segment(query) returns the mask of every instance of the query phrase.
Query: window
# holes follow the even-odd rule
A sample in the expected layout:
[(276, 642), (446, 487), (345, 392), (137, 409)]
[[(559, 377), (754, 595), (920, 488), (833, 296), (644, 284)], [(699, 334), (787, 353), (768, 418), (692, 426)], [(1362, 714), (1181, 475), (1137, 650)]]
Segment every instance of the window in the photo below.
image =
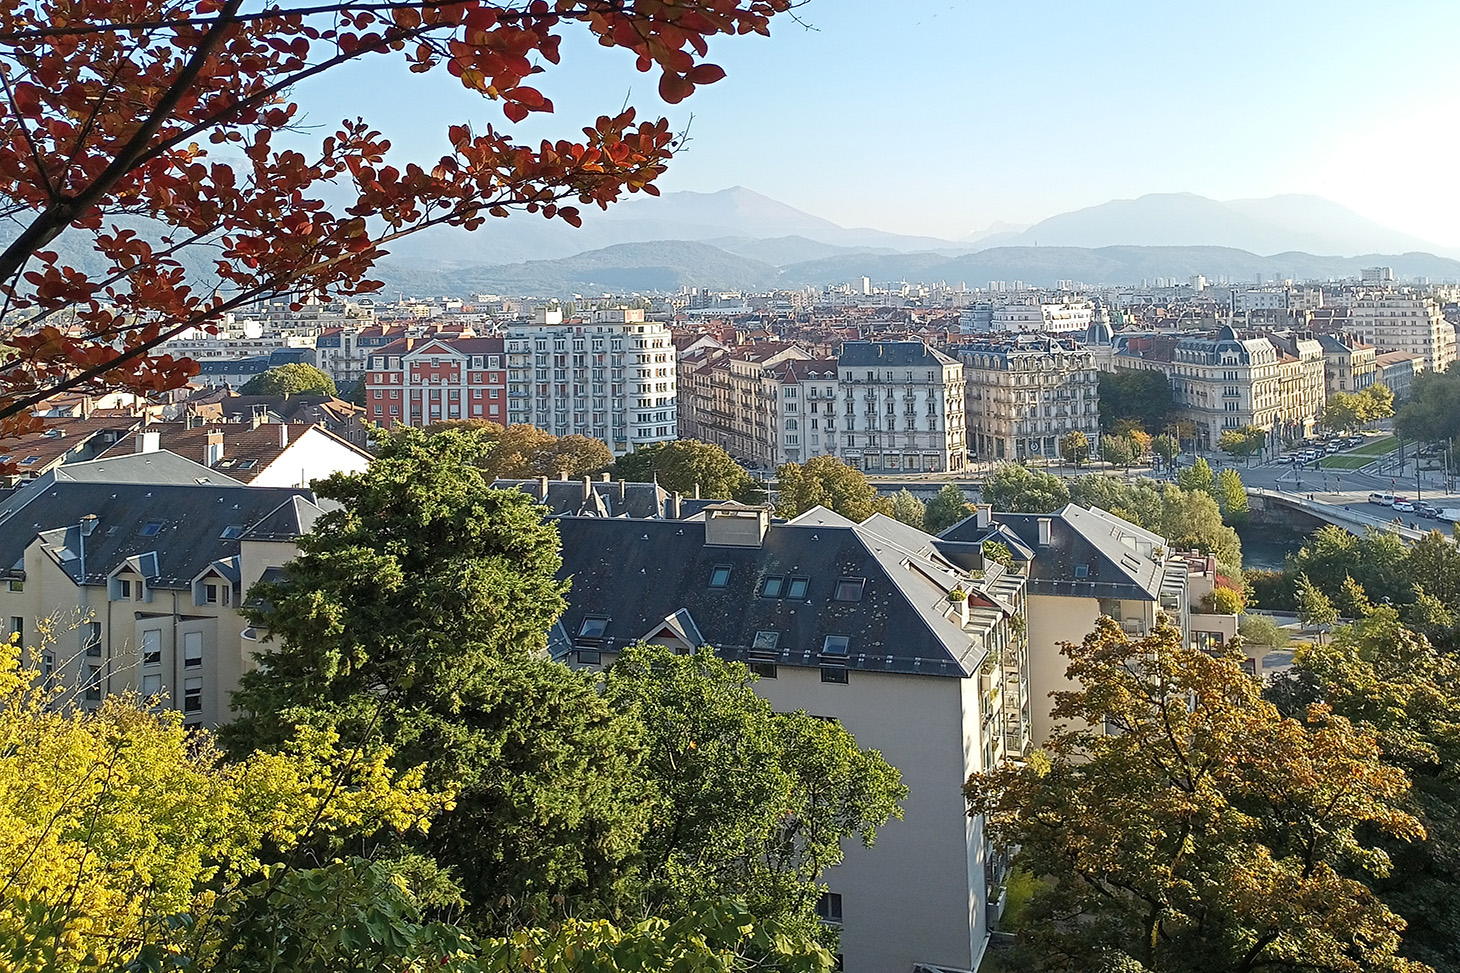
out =
[(732, 567), (728, 565), (715, 565), (712, 569), (712, 571), (708, 586), (712, 588), (726, 588), (732, 571)]
[(1074, 577), (1078, 579), (1083, 579), (1088, 578), (1089, 572), (1089, 568), (1088, 564), (1079, 564), (1074, 566)]
[(183, 664), (185, 668), (194, 668), (201, 667), (203, 663), (203, 636), (201, 632), (185, 632), (183, 636)]
[(132, 581), (129, 579), (118, 579), (117, 584), (118, 600), (130, 600), (132, 597)]
[(150, 698), (160, 695), (162, 691), (162, 678), (160, 673), (154, 674), (147, 674), (142, 677), (141, 684), (141, 691), (143, 695)]
[(224, 539), (234, 539), (242, 536), (244, 529), (241, 525), (227, 525), (223, 530), (220, 536)]
[(838, 580), (835, 590), (834, 597), (835, 601), (857, 602), (861, 600), (866, 579), (848, 578), (843, 578)]
[(849, 681), (847, 668), (843, 665), (824, 665), (820, 667), (821, 682), (825, 683), (842, 684), (848, 684)]
[(159, 533), (165, 522), (156, 520), (146, 522), (139, 532), (143, 536), (154, 536)]
[(18, 580), (10, 580), (8, 583), (10, 592), (17, 593), (24, 591), (24, 581)]
[(147, 665), (161, 665), (161, 629), (143, 631), (142, 648), (142, 664)]
[(784, 578), (780, 576), (770, 576), (765, 579), (762, 585), (761, 596), (768, 598), (780, 598), (784, 585)]
[(599, 639), (603, 637), (610, 619), (606, 616), (592, 615), (584, 618), (580, 626), (578, 637), (588, 639)]
[(101, 630), (101, 623), (96, 621), (87, 622), (87, 629), (85, 645), (85, 654), (92, 657), (100, 657), (102, 653)]
[(773, 679), (777, 678), (777, 665), (773, 663), (752, 661), (747, 665), (751, 672), (761, 678), (768, 679)]
[(600, 665), (602, 660), (602, 653), (598, 650), (589, 650), (579, 649), (576, 653), (579, 664), (584, 665)]
[(217, 583), (208, 583), (204, 585), (204, 604), (228, 604), (228, 599), (225, 586)]
[(821, 894), (816, 906), (816, 911), (819, 918), (825, 922), (836, 923), (842, 923), (842, 898), (841, 894), (827, 891)]
[(200, 713), (203, 708), (203, 680), (197, 677), (185, 679), (183, 698), (183, 713), (188, 714)]
[(825, 637), (821, 655), (826, 656), (844, 658), (848, 655), (850, 638), (846, 636), (830, 635)]
[(85, 684), (84, 697), (87, 701), (98, 701), (102, 700), (101, 669), (100, 665), (90, 665), (88, 668), (87, 679)]
[(24, 619), (20, 616), (12, 616), (10, 619), (10, 635), (19, 636), (18, 641), (23, 641), (24, 627)]

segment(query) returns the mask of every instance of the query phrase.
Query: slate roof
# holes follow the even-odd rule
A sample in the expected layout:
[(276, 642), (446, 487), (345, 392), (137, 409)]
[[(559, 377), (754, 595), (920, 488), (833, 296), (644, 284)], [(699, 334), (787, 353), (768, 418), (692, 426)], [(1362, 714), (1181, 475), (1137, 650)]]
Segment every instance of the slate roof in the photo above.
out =
[[(943, 540), (979, 544), (985, 539), (1001, 539), (995, 532), (1000, 527), (1011, 532), (1033, 556), (1029, 569), (1028, 594), (1123, 600), (1159, 601), (1166, 569), (1149, 556), (1154, 547), (1170, 548), (1161, 537), (1102, 510), (1090, 510), (1071, 503), (1051, 514), (994, 513), (991, 527), (979, 528), (973, 516), (946, 529), (939, 537)], [(1039, 520), (1050, 520), (1051, 544), (1039, 546)], [(1076, 568), (1083, 568), (1084, 577), (1077, 577)]]
[(42, 534), (60, 567), (75, 580), (80, 576), (80, 521), (89, 514), (97, 517), (95, 527), (84, 540), (86, 583), (100, 584), (114, 568), (130, 558), (156, 556), (156, 575), (148, 583), (157, 588), (185, 588), (214, 562), (238, 555), (239, 539), (247, 529), (296, 496), (312, 504), (313, 496), (309, 490), (208, 484), (172, 485), (70, 481), (53, 483), (27, 502), (0, 509), (0, 571), (20, 569), (25, 549)]
[[(609, 616), (600, 647), (616, 650), (670, 624), (693, 628), (726, 658), (748, 660), (760, 633), (775, 633), (775, 647), (756, 650), (755, 660), (793, 666), (817, 667), (827, 635), (850, 638), (845, 664), (849, 669), (962, 678), (976, 673), (987, 652), (980, 634), (961, 628), (946, 597), (956, 585), (976, 592), (970, 603), (992, 620), (1013, 613), (1015, 606), (978, 593), (1017, 591), (1017, 578), (1004, 577), (996, 566), (976, 583), (935, 551), (933, 537), (879, 515), (859, 525), (818, 507), (790, 523), (771, 523), (760, 547), (708, 546), (705, 521), (654, 521), (569, 517), (559, 519), (564, 561), (561, 576), (572, 580), (568, 609), (552, 642), (557, 648), (572, 642), (587, 615)], [(767, 577), (808, 579), (803, 598), (761, 597)], [(841, 579), (862, 579), (860, 601), (838, 601), (833, 598)], [(730, 568), (726, 586), (712, 589), (708, 584), (717, 565)]]
[(839, 365), (855, 367), (939, 367), (949, 364), (956, 364), (956, 360), (929, 347), (920, 341), (850, 341), (843, 344), (838, 359)]

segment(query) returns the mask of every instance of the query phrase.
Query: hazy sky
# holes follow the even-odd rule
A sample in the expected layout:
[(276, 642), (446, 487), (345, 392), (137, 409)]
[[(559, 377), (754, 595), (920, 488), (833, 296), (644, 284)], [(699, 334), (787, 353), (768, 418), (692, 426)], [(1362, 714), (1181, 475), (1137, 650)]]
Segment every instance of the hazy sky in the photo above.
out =
[[(536, 81), (558, 111), (524, 130), (531, 136), (571, 137), (585, 122), (630, 100), (646, 115), (664, 114), (680, 126), (693, 117), (691, 146), (673, 164), (661, 188), (712, 191), (739, 184), (843, 225), (954, 238), (997, 221), (1027, 223), (1070, 209), (1151, 192), (1192, 192), (1221, 199), (1313, 192), (1379, 221), (1447, 246), (1460, 246), (1460, 78), (1454, 57), (1460, 34), (1458, 0), (1225, 0), (1179, 4), (1127, 0), (813, 0), (797, 11), (809, 28), (779, 17), (769, 38), (726, 38), (711, 46), (711, 58), (729, 71), (728, 78), (667, 109), (654, 95), (657, 76), (638, 74), (626, 54), (574, 39), (564, 44), (564, 63)], [(445, 148), (444, 127), (452, 121), (501, 122), (500, 114), (454, 86), (377, 68), (322, 80), (297, 95), (316, 123), (362, 114), (413, 154), (432, 158)]]

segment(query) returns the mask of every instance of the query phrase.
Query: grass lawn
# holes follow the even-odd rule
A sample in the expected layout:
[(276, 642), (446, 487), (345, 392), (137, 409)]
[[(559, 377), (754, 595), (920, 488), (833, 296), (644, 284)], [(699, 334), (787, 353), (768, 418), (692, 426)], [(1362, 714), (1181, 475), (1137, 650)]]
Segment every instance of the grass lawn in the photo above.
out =
[(1350, 455), (1362, 455), (1377, 456), (1396, 450), (1399, 444), (1397, 438), (1393, 436), (1386, 436), (1368, 442), (1352, 450)]
[(1396, 450), (1399, 445), (1398, 439), (1390, 435), (1369, 441), (1349, 452), (1325, 457), (1320, 462), (1320, 467), (1324, 469), (1353, 470), (1359, 469), (1374, 461), (1380, 456)]

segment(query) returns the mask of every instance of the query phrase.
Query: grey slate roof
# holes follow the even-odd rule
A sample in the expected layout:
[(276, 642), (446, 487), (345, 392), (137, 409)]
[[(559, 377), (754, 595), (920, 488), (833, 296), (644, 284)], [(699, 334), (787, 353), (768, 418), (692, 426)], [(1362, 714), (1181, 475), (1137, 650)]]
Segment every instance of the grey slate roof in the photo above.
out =
[[(854, 670), (965, 677), (977, 671), (986, 653), (982, 640), (952, 620), (946, 594), (956, 585), (973, 588), (975, 583), (936, 552), (931, 537), (880, 515), (859, 525), (819, 508), (789, 523), (771, 523), (760, 547), (706, 546), (704, 521), (625, 520), (567, 516), (559, 519), (564, 561), (561, 576), (572, 578), (568, 609), (551, 641), (558, 652), (570, 645), (587, 615), (610, 616), (600, 647), (613, 651), (660, 630), (667, 622), (694, 630), (726, 658), (747, 660), (759, 633), (776, 633), (774, 650), (756, 652), (757, 660), (793, 666), (818, 667), (825, 638), (832, 634), (851, 638), (845, 665)], [(761, 597), (765, 580), (772, 576), (809, 579), (805, 598)], [(836, 586), (841, 579), (864, 579), (860, 601), (834, 601)], [(725, 588), (708, 587), (715, 567), (728, 566), (731, 572)], [(1010, 615), (1014, 606), (989, 602), (981, 608)], [(995, 568), (978, 585), (995, 589), (1000, 572)]]
[[(966, 543), (981, 543), (985, 539), (1001, 539), (996, 528), (1008, 530), (1031, 552), (1029, 594), (1126, 600), (1158, 601), (1165, 569), (1148, 555), (1153, 546), (1169, 547), (1160, 537), (1108, 513), (1070, 504), (1051, 514), (995, 513), (990, 528), (979, 528), (973, 516), (950, 527), (939, 535), (942, 540)], [(1039, 520), (1050, 520), (1051, 544), (1039, 546)], [(1083, 566), (1085, 577), (1076, 577), (1076, 566)]]
[(838, 365), (845, 367), (940, 367), (957, 362), (950, 357), (930, 348), (921, 341), (848, 341), (843, 344), (838, 359)]
[(96, 515), (96, 525), (84, 540), (86, 583), (100, 584), (113, 569), (129, 559), (155, 556), (156, 565), (148, 583), (157, 588), (185, 587), (212, 563), (238, 555), (239, 539), (248, 528), (296, 497), (312, 505), (310, 490), (202, 484), (174, 485), (67, 481), (53, 483), (22, 505), (13, 502), (0, 512), (0, 571), (20, 569), (25, 549), (42, 534), (61, 569), (74, 579), (80, 578), (82, 544), (80, 521), (88, 515)]

